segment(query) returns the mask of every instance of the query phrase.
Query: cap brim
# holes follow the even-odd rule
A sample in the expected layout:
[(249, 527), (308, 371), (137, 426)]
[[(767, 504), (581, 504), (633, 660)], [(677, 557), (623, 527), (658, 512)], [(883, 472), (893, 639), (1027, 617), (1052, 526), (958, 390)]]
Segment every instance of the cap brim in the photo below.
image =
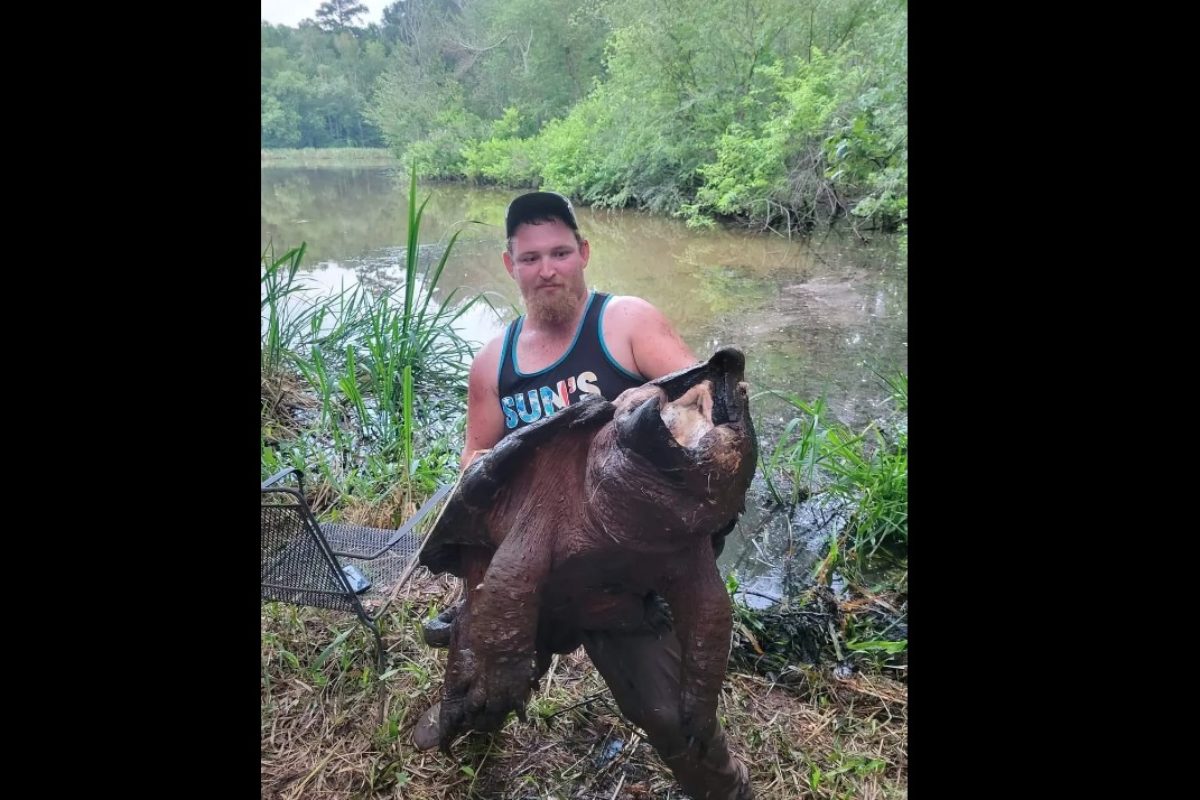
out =
[(511, 237), (519, 225), (528, 220), (549, 217), (561, 218), (572, 230), (578, 230), (578, 226), (571, 203), (563, 196), (552, 192), (532, 192), (515, 198), (510, 204), (506, 212), (506, 235)]

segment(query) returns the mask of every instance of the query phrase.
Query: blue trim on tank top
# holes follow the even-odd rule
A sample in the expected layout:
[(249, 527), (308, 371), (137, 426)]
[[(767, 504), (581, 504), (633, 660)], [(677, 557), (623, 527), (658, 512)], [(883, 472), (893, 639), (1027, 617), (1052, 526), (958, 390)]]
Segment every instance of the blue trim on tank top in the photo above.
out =
[(508, 323), (505, 327), (504, 334), (502, 341), (502, 351), (498, 360), (497, 387), (501, 384), (503, 369), (503, 362), (507, 356), (510, 330), (516, 321)]
[(577, 343), (587, 319), (587, 315), (595, 295), (595, 291), (591, 290), (582, 316), (574, 337), (570, 345), (559, 359), (552, 364), (537, 372), (525, 373), (520, 370), (517, 360), (518, 343), (521, 330), (523, 326), (524, 315), (517, 320), (517, 329), (513, 337), (514, 345), (512, 349), (512, 364), (516, 375), (521, 378), (535, 377), (543, 374), (555, 368), (569, 357)]
[(647, 379), (643, 376), (634, 374), (623, 367), (612, 355), (607, 347), (604, 336), (604, 313), (608, 302), (614, 298), (611, 293), (606, 299), (602, 305), (599, 313), (598, 328), (599, 339), (602, 350), (611, 365), (631, 380), (642, 381)]

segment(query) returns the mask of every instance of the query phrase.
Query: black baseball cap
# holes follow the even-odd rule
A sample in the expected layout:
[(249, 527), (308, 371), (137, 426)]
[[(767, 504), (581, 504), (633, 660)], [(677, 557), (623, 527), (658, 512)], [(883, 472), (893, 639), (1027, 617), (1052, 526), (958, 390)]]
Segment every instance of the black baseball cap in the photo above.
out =
[(519, 225), (529, 220), (550, 217), (559, 218), (573, 230), (578, 231), (578, 226), (572, 205), (566, 197), (556, 192), (538, 191), (518, 196), (509, 205), (506, 212), (506, 238), (511, 238)]

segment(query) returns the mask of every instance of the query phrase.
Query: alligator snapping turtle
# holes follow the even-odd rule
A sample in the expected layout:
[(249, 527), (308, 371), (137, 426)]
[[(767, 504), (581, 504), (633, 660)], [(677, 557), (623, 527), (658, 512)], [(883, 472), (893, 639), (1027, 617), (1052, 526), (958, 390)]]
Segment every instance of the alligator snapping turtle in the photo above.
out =
[(434, 573), (449, 572), (465, 580), (466, 598), (452, 629), (437, 735), (444, 752), (461, 730), (498, 731), (511, 710), (523, 719), (525, 703), (554, 654), (573, 651), (585, 630), (621, 630), (646, 625), (657, 593), (668, 601), (681, 648), (680, 717), (687, 734), (711, 729), (730, 648), (731, 614), (728, 596), (715, 564), (713, 539), (729, 531), (741, 510), (757, 462), (757, 442), (749, 414), (742, 352), (726, 347), (707, 361), (628, 390), (612, 402), (593, 397), (510, 434), (466, 469), (422, 549), (419, 562)]

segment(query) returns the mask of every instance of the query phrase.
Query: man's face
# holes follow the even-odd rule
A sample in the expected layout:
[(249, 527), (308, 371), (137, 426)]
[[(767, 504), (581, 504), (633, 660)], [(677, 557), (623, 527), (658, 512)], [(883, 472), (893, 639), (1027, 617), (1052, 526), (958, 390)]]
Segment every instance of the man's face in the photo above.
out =
[(583, 273), (591, 253), (586, 239), (581, 246), (576, 240), (574, 231), (564, 223), (556, 219), (547, 222), (520, 225), (512, 238), (511, 252), (505, 251), (503, 258), (507, 270), (517, 283), (531, 318), (549, 324), (561, 324), (571, 320), (587, 294)]

